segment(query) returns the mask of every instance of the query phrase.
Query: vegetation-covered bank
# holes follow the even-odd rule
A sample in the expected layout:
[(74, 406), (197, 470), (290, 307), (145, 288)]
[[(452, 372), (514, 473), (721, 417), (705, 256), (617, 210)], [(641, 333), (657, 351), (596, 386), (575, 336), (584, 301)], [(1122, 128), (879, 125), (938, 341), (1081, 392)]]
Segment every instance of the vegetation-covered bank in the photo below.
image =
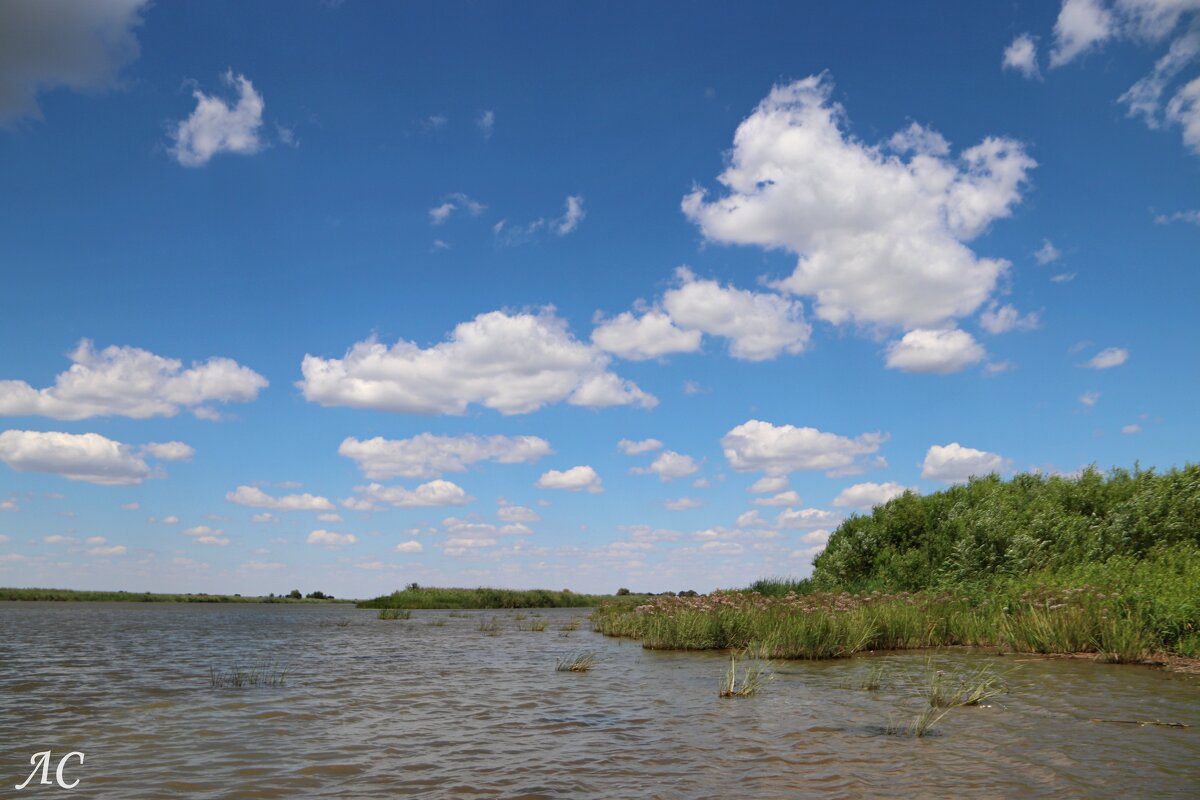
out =
[(586, 607), (595, 606), (613, 597), (609, 595), (578, 594), (568, 590), (554, 591), (541, 589), (515, 590), (484, 588), (450, 588), (422, 587), (413, 584), (405, 589), (359, 603), (358, 608), (447, 609), (498, 609)]
[(200, 603), (297, 603), (346, 602), (326, 596), (301, 598), (298, 591), (292, 596), (278, 595), (254, 596), (208, 594), (175, 594), (117, 591), (97, 591), (39, 588), (0, 588), (0, 601), (151, 602)]
[(907, 494), (875, 509), (871, 515), (851, 518), (835, 531), (808, 580), (762, 580), (746, 590), (692, 598), (657, 598), (647, 603), (608, 603), (592, 616), (597, 631), (641, 639), (646, 647), (677, 649), (751, 648), (765, 656), (779, 658), (830, 658), (862, 651), (962, 645), (982, 645), (1036, 653), (1094, 653), (1108, 661), (1139, 661), (1157, 652), (1200, 658), (1200, 467), (1190, 466), (1159, 475), (1151, 471), (1115, 471), (1106, 477), (1091, 469), (1076, 479), (1023, 474), (1004, 482), (995, 476), (926, 496)]

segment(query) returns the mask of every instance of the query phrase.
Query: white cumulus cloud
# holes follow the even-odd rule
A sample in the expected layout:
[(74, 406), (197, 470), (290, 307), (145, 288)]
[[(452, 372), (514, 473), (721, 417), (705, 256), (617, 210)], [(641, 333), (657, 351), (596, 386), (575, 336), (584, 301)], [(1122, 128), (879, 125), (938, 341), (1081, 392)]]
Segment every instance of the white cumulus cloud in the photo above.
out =
[(195, 454), (195, 449), (185, 443), (177, 441), (159, 443), (151, 443), (144, 445), (141, 449), (145, 454), (162, 461), (191, 461)]
[(773, 495), (769, 497), (763, 497), (757, 498), (752, 501), (754, 505), (770, 507), (777, 506), (793, 506), (801, 504), (801, 499), (797, 492), (793, 490), (787, 490)]
[(211, 402), (250, 402), (269, 384), (262, 376), (230, 359), (215, 357), (184, 370), (182, 361), (163, 357), (139, 348), (111, 346), (97, 352), (91, 341), (84, 339), (69, 356), (73, 366), (58, 375), (52, 387), (37, 390), (24, 381), (0, 379), (0, 415), (36, 415), (69, 420), (77, 420), (97, 416), (122, 416), (140, 419), (157, 416), (175, 416), (183, 407), (196, 411)]
[(53, 473), (68, 479), (103, 485), (132, 485), (141, 483), (152, 474), (151, 469), (131, 446), (95, 433), (73, 434), (61, 432), (44, 432), (20, 430), (8, 430), (0, 433), (0, 460), (16, 471)]
[(183, 534), (193, 537), (193, 541), (198, 544), (210, 546), (224, 546), (230, 544), (230, 539), (224, 535), (224, 531), (220, 529), (214, 529), (204, 525), (200, 525), (183, 530)]
[(722, 285), (713, 280), (698, 279), (689, 269), (681, 267), (676, 270), (677, 286), (663, 294), (662, 305), (679, 327), (729, 339), (729, 353), (736, 358), (753, 361), (772, 359), (781, 353), (799, 353), (806, 347), (811, 333), (811, 326), (804, 320), (802, 304), (773, 293), (758, 293)]
[(246, 77), (228, 70), (222, 76), (222, 81), (236, 92), (236, 100), (232, 105), (220, 97), (206, 94), (198, 88), (192, 90), (197, 106), (187, 118), (178, 122), (170, 133), (173, 143), (169, 150), (179, 164), (189, 167), (203, 166), (215, 155), (225, 152), (247, 155), (256, 153), (263, 147), (260, 132), (265, 101)]
[(356, 543), (358, 538), (352, 534), (328, 531), (323, 529), (311, 531), (307, 538), (307, 543), (332, 548), (340, 547)]
[(564, 471), (550, 470), (541, 475), (536, 483), (537, 488), (566, 490), (571, 491), (586, 491), (590, 493), (599, 493), (603, 491), (602, 480), (591, 466), (579, 465)]
[(630, 470), (633, 474), (656, 474), (664, 482), (693, 474), (700, 469), (694, 459), (690, 456), (667, 450), (662, 453), (647, 467), (636, 467)]
[(1028, 331), (1036, 329), (1040, 326), (1040, 315), (1036, 312), (1032, 312), (1022, 315), (1012, 304), (998, 305), (993, 303), (980, 315), (980, 325), (990, 333), (999, 334), (1013, 330)]
[(652, 438), (636, 441), (627, 439), (623, 439), (618, 442), (618, 447), (623, 454), (627, 455), (639, 455), (659, 449), (663, 447), (663, 443), (659, 440)]
[(958, 372), (986, 358), (986, 350), (968, 333), (958, 329), (936, 330), (917, 329), (908, 332), (900, 339), (887, 347), (886, 367), (915, 373), (946, 374)]
[(1027, 78), (1033, 79), (1041, 77), (1037, 61), (1037, 49), (1036, 38), (1027, 33), (1022, 33), (1016, 37), (1004, 51), (1002, 62), (1003, 68), (1015, 70)]
[(950, 483), (966, 482), (972, 476), (981, 477), (1000, 472), (1007, 468), (1008, 460), (997, 454), (962, 446), (956, 442), (943, 446), (930, 446), (923, 463), (922, 478)]
[(1113, 16), (1100, 0), (1064, 0), (1054, 27), (1055, 43), (1050, 55), (1050, 66), (1060, 66), (1067, 63), (1103, 42), (1116, 32), (1116, 24)]
[(343, 505), (354, 510), (371, 510), (378, 502), (398, 507), (438, 507), (466, 505), (474, 500), (463, 488), (452, 482), (440, 479), (436, 479), (419, 485), (414, 489), (397, 486), (386, 486), (376, 483), (354, 487), (354, 491), (362, 497), (343, 500)]
[(1184, 143), (1196, 154), (1200, 156), (1200, 78), (1196, 78), (1181, 88), (1171, 99), (1166, 108), (1166, 115), (1167, 119), (1181, 126)]
[(327, 498), (307, 493), (301, 493), (278, 496), (272, 496), (255, 486), (241, 485), (235, 490), (227, 493), (225, 497), (227, 502), (249, 507), (283, 511), (331, 511), (336, 508)]
[(658, 358), (674, 353), (696, 352), (701, 348), (702, 334), (700, 330), (685, 330), (677, 326), (668, 314), (661, 310), (651, 310), (639, 316), (627, 311), (602, 321), (593, 331), (591, 337), (593, 344), (603, 350), (629, 360), (644, 360)]
[(1044, 239), (1042, 245), (1038, 250), (1034, 252), (1034, 257), (1038, 264), (1043, 265), (1049, 264), (1061, 258), (1061, 251), (1048, 239)]
[(912, 489), (896, 482), (877, 483), (873, 482), (865, 482), (850, 486), (840, 492), (833, 502), (833, 506), (848, 508), (868, 509), (880, 505)]
[(769, 360), (783, 353), (799, 353), (805, 349), (811, 334), (811, 327), (805, 320), (801, 303), (771, 292), (755, 292), (722, 285), (714, 280), (700, 279), (685, 266), (675, 270), (675, 286), (667, 291), (657, 303), (638, 316), (628, 311), (599, 323), (591, 339), (600, 348), (627, 359), (642, 360), (680, 352), (695, 352), (700, 349), (703, 334), (727, 339), (730, 354), (737, 359), (756, 361)]
[(553, 452), (548, 441), (536, 436), (441, 436), (430, 433), (423, 433), (407, 439), (391, 440), (380, 437), (364, 440), (348, 437), (339, 446), (338, 453), (355, 461), (365, 477), (374, 480), (384, 480), (395, 477), (416, 478), (432, 478), (447, 472), (463, 472), (471, 465), (485, 460), (505, 464), (532, 463)]
[(694, 509), (703, 506), (703, 502), (699, 499), (687, 497), (665, 500), (663, 504), (665, 509), (678, 512)]
[(298, 384), (307, 400), (327, 406), (346, 406), (415, 414), (463, 414), (473, 402), (507, 415), (528, 413), (548, 404), (564, 401), (581, 406), (634, 405), (649, 408), (657, 404), (657, 399), (607, 370), (608, 356), (572, 337), (564, 322), (549, 309), (536, 314), (494, 311), (458, 325), (448, 340), (425, 349), (403, 340), (390, 347), (371, 339), (356, 344), (340, 359), (305, 355), (302, 365), (303, 379)]
[(861, 457), (875, 453), (888, 436), (880, 433), (868, 433), (852, 438), (826, 432), (810, 427), (796, 427), (788, 424), (778, 426), (761, 420), (750, 420), (728, 431), (721, 441), (724, 453), (732, 469), (740, 472), (761, 471), (773, 476), (781, 476), (794, 471), (807, 470), (823, 470), (829, 472), (839, 472), (855, 467)]
[(829, 526), (835, 526), (842, 520), (842, 516), (835, 512), (816, 508), (794, 509), (789, 508), (779, 513), (773, 523), (776, 528), (793, 530), (817, 528), (825, 528)]
[(767, 475), (758, 479), (749, 487), (748, 492), (761, 494), (782, 492), (788, 488), (788, 478), (784, 475)]
[(916, 124), (884, 145), (869, 145), (844, 132), (845, 111), (830, 99), (832, 83), (821, 75), (775, 87), (736, 131), (728, 168), (718, 178), (728, 193), (710, 202), (701, 188), (684, 197), (682, 208), (709, 240), (787, 250), (799, 256), (795, 272), (775, 286), (814, 299), (815, 316), (835, 324), (853, 321), (873, 326), (928, 328), (971, 314), (986, 300), (1009, 265), (1006, 261), (979, 257), (964, 244), (984, 232), (992, 221), (1009, 216), (1035, 163), (1012, 139), (989, 137), (952, 158), (943, 137)]

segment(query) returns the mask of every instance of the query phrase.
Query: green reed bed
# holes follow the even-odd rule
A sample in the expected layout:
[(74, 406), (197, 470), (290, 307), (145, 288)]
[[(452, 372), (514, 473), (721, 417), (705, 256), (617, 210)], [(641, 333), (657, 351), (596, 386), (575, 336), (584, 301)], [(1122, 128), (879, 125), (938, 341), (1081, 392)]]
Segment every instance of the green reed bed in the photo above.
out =
[(860, 652), (968, 645), (1037, 653), (1094, 653), (1103, 660), (1138, 662), (1154, 652), (1195, 647), (1195, 637), (1185, 625), (1178, 625), (1190, 638), (1163, 634), (1175, 630), (1156, 609), (1154, 598), (1129, 595), (1115, 590), (1103, 591), (1093, 586), (1025, 588), (1011, 584), (982, 595), (942, 592), (859, 593), (835, 592), (766, 596), (752, 592), (721, 592), (695, 597), (659, 597), (641, 604), (604, 604), (592, 614), (593, 627), (602, 634), (639, 639), (647, 649), (701, 650), (749, 648), (757, 657), (771, 659), (821, 659), (847, 657)]

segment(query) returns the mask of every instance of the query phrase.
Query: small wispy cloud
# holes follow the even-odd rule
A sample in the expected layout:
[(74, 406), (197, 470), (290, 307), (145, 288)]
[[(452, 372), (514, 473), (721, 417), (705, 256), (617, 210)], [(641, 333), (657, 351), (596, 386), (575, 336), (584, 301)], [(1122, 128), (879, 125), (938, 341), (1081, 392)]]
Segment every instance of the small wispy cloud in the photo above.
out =
[(493, 134), (495, 125), (495, 113), (491, 110), (486, 110), (481, 112), (476, 121), (477, 126), (481, 132), (485, 140), (490, 139)]

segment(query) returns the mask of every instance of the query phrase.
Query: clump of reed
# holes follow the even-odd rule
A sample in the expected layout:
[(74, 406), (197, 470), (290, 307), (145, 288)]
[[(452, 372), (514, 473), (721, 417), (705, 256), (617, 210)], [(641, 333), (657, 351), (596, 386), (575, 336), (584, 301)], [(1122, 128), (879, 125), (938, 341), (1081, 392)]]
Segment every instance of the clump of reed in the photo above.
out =
[(948, 714), (950, 709), (928, 706), (920, 711), (905, 725), (889, 724), (885, 729), (885, 733), (892, 735), (904, 735), (916, 737), (924, 737), (930, 734), (932, 727)]
[(857, 688), (861, 690), (874, 692), (882, 689), (884, 685), (884, 679), (887, 669), (887, 664), (883, 660), (868, 669), (857, 684)]
[(210, 666), (210, 684), (212, 688), (241, 688), (254, 686), (277, 687), (285, 687), (288, 676), (287, 670), (272, 662), (261, 662), (246, 668), (236, 665), (227, 669), (222, 669), (215, 666)]
[(526, 629), (532, 632), (542, 632), (546, 630), (548, 624), (546, 620), (542, 619), (531, 619), (526, 627)]
[(954, 676), (944, 670), (927, 667), (927, 679), (922, 692), (931, 708), (949, 708), (979, 705), (995, 697), (1008, 693), (1009, 689), (1003, 677), (986, 665), (969, 674)]
[(350, 620), (346, 620), (329, 621), (323, 621), (319, 623), (319, 627), (325, 628), (326, 627), (338, 627), (340, 628), (349, 627), (354, 623)]
[(436, 627), (442, 627), (447, 624), (447, 620), (443, 618), (431, 618), (428, 622), (429, 625)]
[[(750, 660), (750, 664), (744, 667), (739, 678), (738, 667), (739, 660), (737, 653), (731, 653), (729, 666), (721, 682), (718, 693), (721, 698), (736, 697), (748, 697), (756, 695), (770, 679), (770, 675), (766, 671), (761, 662), (756, 659)], [(747, 654), (743, 653), (743, 659)]]
[(594, 667), (596, 659), (595, 653), (590, 651), (583, 651), (576, 653), (572, 653), (556, 659), (556, 663), (555, 670), (559, 672), (588, 672)]
[(501, 621), (495, 616), (488, 618), (481, 617), (477, 627), (478, 631), (490, 635), (498, 635), (502, 629)]
[(560, 625), (559, 630), (566, 633), (570, 633), (578, 630), (580, 626), (580, 622), (578, 618), (572, 618)]
[(410, 619), (411, 615), (410, 611), (406, 609), (394, 608), (384, 608), (379, 610), (377, 617), (381, 620), (405, 620)]

